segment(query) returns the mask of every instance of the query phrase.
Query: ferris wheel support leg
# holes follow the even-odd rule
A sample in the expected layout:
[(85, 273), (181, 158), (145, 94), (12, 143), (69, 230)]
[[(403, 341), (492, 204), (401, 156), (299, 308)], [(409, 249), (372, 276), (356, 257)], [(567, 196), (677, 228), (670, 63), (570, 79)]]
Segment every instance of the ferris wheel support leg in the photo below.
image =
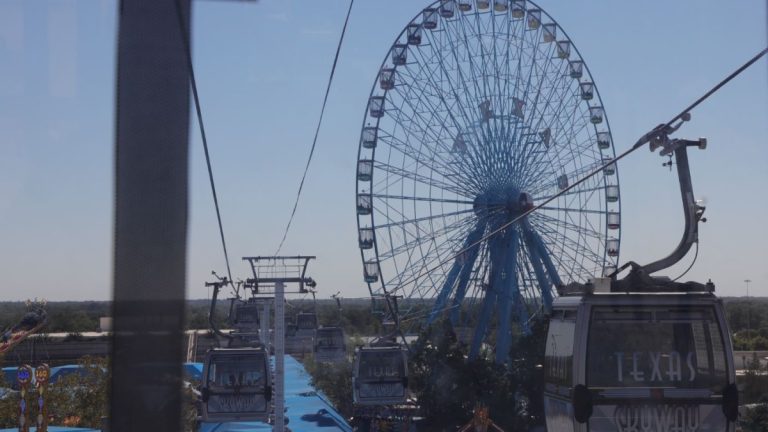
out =
[(476, 359), (485, 335), (487, 326), (491, 315), (491, 312), (496, 301), (496, 297), (495, 288), (489, 287), (486, 292), (482, 309), (472, 341), (469, 354), (469, 360)]
[(515, 228), (509, 231), (509, 238), (506, 246), (504, 271), (498, 277), (500, 284), (497, 291), (499, 293), (498, 306), (499, 322), (497, 335), (495, 359), (497, 363), (501, 364), (506, 362), (509, 357), (509, 353), (511, 345), (510, 317), (512, 304), (516, 304), (518, 311), (520, 296), (517, 278), (517, 252), (519, 245), (519, 233)]
[(486, 287), (485, 295), (482, 307), (472, 341), (469, 354), (469, 359), (475, 359), (479, 353), (493, 309), (497, 301), (498, 291), (501, 287), (501, 273), (500, 269), (503, 264), (503, 256), (504, 250), (503, 245), (499, 238), (494, 238), (491, 242), (490, 252), (491, 268), (490, 285)]
[(455, 292), (454, 299), (452, 304), (450, 317), (451, 323), (455, 325), (458, 321), (461, 311), (461, 304), (466, 294), (469, 280), (471, 276), (474, 265), (478, 255), (478, 249), (476, 246), (473, 250), (469, 251), (467, 261), (464, 266), (460, 275), (458, 284)]
[(440, 316), (442, 311), (444, 310), (444, 306), (449, 295), (453, 288), (462, 267), (458, 257), (456, 258), (453, 265), (433, 306), (432, 312), (430, 314), (427, 321), (428, 326), (434, 322), (436, 318)]
[(547, 312), (551, 311), (552, 303), (552, 298), (551, 289), (553, 282), (548, 276), (543, 265), (544, 263), (540, 253), (539, 246), (533, 238), (533, 232), (528, 229), (524, 229), (525, 233), (525, 242), (528, 248), (530, 255), (530, 260), (533, 267), (536, 278), (541, 290), (542, 301), (544, 309)]
[[(526, 230), (530, 232), (530, 236), (538, 251), (540, 258), (546, 269), (550, 280), (554, 286), (562, 286), (563, 284), (552, 261), (551, 256), (540, 236), (531, 228), (529, 224), (526, 224)], [(542, 287), (542, 298), (544, 299), (545, 305), (549, 304), (551, 308), (552, 296), (551, 287), (547, 286), (546, 288)], [(548, 312), (552, 309), (545, 309)]]
[[(432, 324), (436, 318), (440, 316), (444, 310), (446, 302), (450, 294), (454, 289), (455, 283), (458, 277), (459, 283), (456, 288), (456, 292), (465, 292), (467, 283), (477, 255), (478, 247), (473, 247), (461, 256), (456, 257), (453, 265), (448, 275), (438, 296), (428, 319), (428, 325)], [(484, 231), (484, 224), (479, 221), (474, 230), (469, 234), (462, 247), (463, 250), (468, 248), (480, 240)], [(453, 301), (453, 308), (461, 304)]]

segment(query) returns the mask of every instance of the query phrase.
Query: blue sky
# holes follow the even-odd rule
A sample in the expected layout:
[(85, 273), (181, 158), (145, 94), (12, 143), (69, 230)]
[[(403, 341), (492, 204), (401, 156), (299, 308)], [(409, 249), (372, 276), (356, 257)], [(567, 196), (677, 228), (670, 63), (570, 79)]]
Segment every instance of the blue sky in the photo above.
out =
[[(111, 268), (116, 0), (21, 1), (5, 0), (0, 3), (0, 266), (3, 301), (42, 297), (53, 300), (110, 298)], [(295, 1), (262, 0), (258, 3), (196, 1), (193, 28), (196, 71), (234, 274), (245, 277), (247, 269), (237, 257), (272, 253), (279, 243), (312, 139), (347, 2), (343, 0)], [(543, 0), (539, 3), (568, 33), (589, 66), (604, 101), (617, 149), (623, 150), (654, 125), (665, 121), (766, 45), (766, 2), (761, 0), (716, 1), (706, 0), (623, 2), (604, 0), (573, 2)], [(701, 226), (699, 259), (687, 278), (714, 281), (721, 295), (743, 295), (747, 277), (752, 295), (768, 295), (768, 241), (766, 188), (768, 179), (768, 62), (764, 59), (701, 106), (678, 137), (709, 137), (709, 149), (691, 154), (695, 194), (706, 199), (708, 222)], [(354, 202), (354, 170), (363, 110), (380, 63), (398, 33), (427, 2), (358, 0), (353, 9), (313, 163), (294, 224), (283, 251), (319, 256), (311, 269), (323, 297), (339, 291), (349, 298), (366, 296), (356, 238)], [(676, 176), (660, 165), (665, 160), (643, 149), (620, 163), (623, 220), (622, 259), (649, 262), (672, 250), (681, 236), (682, 220)], [(199, 135), (192, 121), (191, 192), (187, 293), (192, 299), (208, 296), (203, 284), (212, 269), (225, 272)]]

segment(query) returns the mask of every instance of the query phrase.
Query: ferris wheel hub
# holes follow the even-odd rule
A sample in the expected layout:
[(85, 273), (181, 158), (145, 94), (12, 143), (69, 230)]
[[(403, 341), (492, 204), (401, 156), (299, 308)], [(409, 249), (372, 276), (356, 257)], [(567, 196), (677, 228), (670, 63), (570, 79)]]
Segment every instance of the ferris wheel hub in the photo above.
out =
[(507, 216), (515, 217), (529, 210), (534, 207), (534, 201), (530, 193), (520, 191), (515, 187), (510, 186), (501, 190), (488, 191), (478, 195), (473, 202), (473, 209), (478, 216), (486, 216), (499, 210), (504, 210)]

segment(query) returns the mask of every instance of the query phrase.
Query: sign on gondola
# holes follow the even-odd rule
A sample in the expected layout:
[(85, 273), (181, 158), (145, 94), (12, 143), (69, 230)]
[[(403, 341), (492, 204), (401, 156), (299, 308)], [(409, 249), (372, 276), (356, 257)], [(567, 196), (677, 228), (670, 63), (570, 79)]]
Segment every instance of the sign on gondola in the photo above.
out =
[(358, 405), (383, 405), (404, 403), (407, 399), (407, 360), (405, 352), (399, 347), (365, 347), (356, 350), (353, 383), (353, 390), (354, 402)]

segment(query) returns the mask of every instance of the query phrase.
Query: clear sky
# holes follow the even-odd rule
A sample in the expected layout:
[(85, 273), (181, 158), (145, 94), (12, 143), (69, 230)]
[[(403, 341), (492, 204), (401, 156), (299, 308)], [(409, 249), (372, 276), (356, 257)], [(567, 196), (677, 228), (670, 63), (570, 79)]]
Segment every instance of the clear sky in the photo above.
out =
[[(111, 294), (116, 0), (0, 1), (0, 300), (18, 300), (36, 296), (54, 300), (108, 299)], [(344, 0), (263, 0), (255, 4), (232, 1), (195, 1), (193, 28), (195, 66), (234, 274), (242, 278), (249, 275), (239, 256), (274, 253), (286, 223), (312, 139), (334, 53), (348, 3)], [(639, 136), (675, 114), (766, 45), (766, 0), (697, 0), (625, 2), (612, 0), (568, 1), (543, 0), (539, 3), (568, 33), (589, 66), (605, 104), (618, 152), (629, 147)], [(693, 120), (676, 136), (709, 139), (707, 151), (691, 151), (694, 191), (706, 200), (708, 223), (701, 225), (699, 259), (686, 279), (715, 281), (720, 295), (744, 295), (746, 278), (752, 295), (768, 295), (768, 198), (768, 63), (765, 58), (693, 112)], [(349, 298), (366, 296), (358, 248), (354, 202), (356, 153), (363, 112), (377, 70), (397, 34), (427, 2), (408, 0), (358, 0), (353, 10), (314, 159), (299, 209), (283, 253), (318, 255), (311, 269), (323, 297), (339, 291)], [(665, 160), (642, 149), (619, 164), (623, 212), (622, 259), (648, 262), (670, 252), (681, 236), (682, 220), (676, 175), (660, 165)], [(208, 296), (203, 284), (212, 269), (225, 273), (199, 134), (192, 122), (191, 191), (187, 296), (196, 299)], [(676, 276), (682, 268), (672, 268), (668, 274)]]

